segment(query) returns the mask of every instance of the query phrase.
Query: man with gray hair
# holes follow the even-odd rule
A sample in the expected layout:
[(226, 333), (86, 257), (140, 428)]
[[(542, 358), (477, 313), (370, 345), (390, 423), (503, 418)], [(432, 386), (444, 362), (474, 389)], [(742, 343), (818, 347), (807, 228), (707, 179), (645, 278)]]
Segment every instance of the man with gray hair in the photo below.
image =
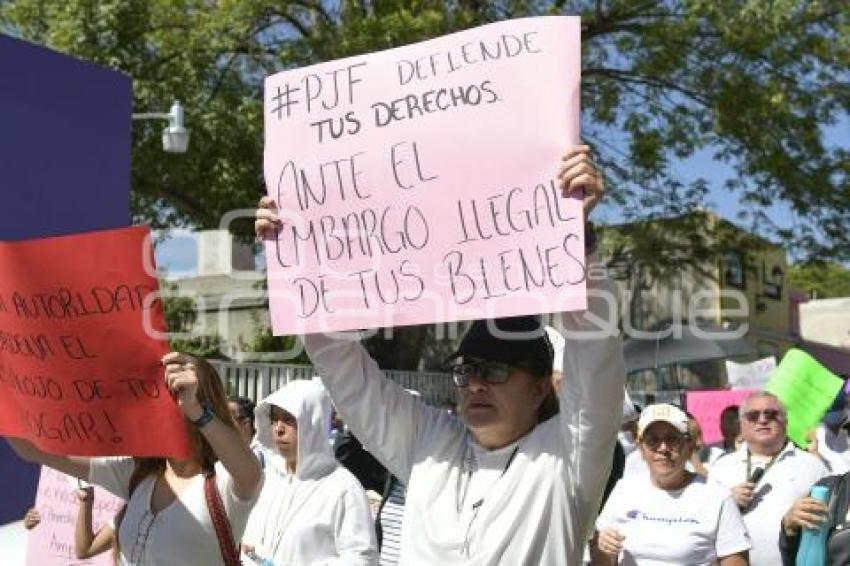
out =
[(709, 471), (709, 478), (729, 488), (735, 501), (740, 509), (751, 538), (750, 564), (754, 566), (774, 566), (782, 563), (778, 545), (781, 518), (799, 497), (808, 495), (811, 486), (828, 473), (827, 469), (819, 458), (795, 447), (787, 436), (787, 415), (784, 407), (776, 396), (767, 392), (755, 392), (746, 398), (740, 408), (742, 443), (738, 450), (720, 457)]

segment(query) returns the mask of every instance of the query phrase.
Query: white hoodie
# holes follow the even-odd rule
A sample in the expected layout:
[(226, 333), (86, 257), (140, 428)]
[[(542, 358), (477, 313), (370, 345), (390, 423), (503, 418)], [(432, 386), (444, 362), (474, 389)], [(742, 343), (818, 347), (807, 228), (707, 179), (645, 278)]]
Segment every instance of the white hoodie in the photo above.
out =
[[(356, 478), (337, 463), (327, 439), (327, 431), (330, 420), (330, 400), (320, 381), (315, 380), (291, 382), (259, 403), (255, 411), (257, 438), (270, 456), (265, 467), (265, 484), (249, 520), (243, 539), (243, 544), (255, 546), (257, 556), (271, 559), (278, 566), (372, 565), (377, 563), (377, 547), (372, 518), (365, 492)], [(271, 405), (279, 407), (293, 415), (297, 420), (298, 452), (296, 474), (286, 472), (286, 463), (274, 444), (270, 416)]]
[[(616, 300), (607, 301), (596, 294), (589, 296), (589, 310), (614, 328), (593, 338), (576, 339), (576, 332), (599, 330), (581, 312), (562, 314), (566, 342), (559, 415), (539, 424), (515, 444), (489, 452), (473, 441), (463, 423), (440, 408), (429, 407), (386, 378), (359, 342), (320, 335), (304, 335), (304, 342), (341, 415), (362, 442), (408, 489), (403, 521), (400, 564), (407, 566), (491, 565), (518, 566), (578, 566), (608, 475), (620, 423), (625, 376), (621, 342), (616, 331)], [(607, 297), (616, 297), (616, 291), (609, 285)], [(599, 286), (589, 280), (589, 290)]]

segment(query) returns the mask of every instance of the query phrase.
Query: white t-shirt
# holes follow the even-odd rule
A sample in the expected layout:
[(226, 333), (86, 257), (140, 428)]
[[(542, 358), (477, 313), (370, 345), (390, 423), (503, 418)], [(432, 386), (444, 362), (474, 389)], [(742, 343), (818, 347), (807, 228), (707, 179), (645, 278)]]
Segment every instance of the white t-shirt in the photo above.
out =
[(728, 453), (723, 447), (722, 445), (713, 445), (709, 447), (709, 453), (708, 458), (706, 463), (706, 467), (708, 468), (715, 463), (721, 457)]
[[(167, 566), (224, 565), (215, 529), (210, 516), (204, 492), (204, 478), (201, 474), (191, 480), (172, 503), (155, 515), (150, 511), (150, 502), (157, 477), (153, 475), (143, 479), (134, 492), (119, 528), (119, 539), (121, 547), (120, 565), (125, 566)], [(134, 467), (133, 458), (120, 457), (116, 458), (92, 458), (89, 481), (124, 499), (129, 496), (129, 483)], [(254, 498), (243, 501), (238, 499), (232, 491), (232, 478), (221, 463), (215, 465), (217, 486), (237, 544), (241, 539), (251, 510), (260, 491), (259, 485)]]
[(623, 478), (617, 483), (596, 523), (598, 529), (613, 528), (625, 537), (624, 548), (619, 564), (645, 566), (692, 566), (713, 565), (720, 558), (749, 549), (751, 545), (742, 517), (729, 492), (718, 485), (707, 483), (703, 476), (696, 476), (692, 482), (683, 489), (667, 491), (654, 486), (648, 475)]
[[(753, 503), (742, 514), (753, 544), (750, 554), (750, 564), (754, 566), (776, 566), (782, 563), (778, 545), (782, 517), (797, 499), (808, 494), (811, 486), (827, 474), (826, 467), (819, 458), (796, 448), (789, 441), (757, 484)], [(744, 443), (736, 452), (727, 454), (718, 459), (709, 471), (709, 480), (720, 484), (730, 490), (745, 481), (756, 467), (764, 467), (766, 463), (759, 463), (757, 458), (753, 457), (748, 471), (747, 460), (747, 447)]]

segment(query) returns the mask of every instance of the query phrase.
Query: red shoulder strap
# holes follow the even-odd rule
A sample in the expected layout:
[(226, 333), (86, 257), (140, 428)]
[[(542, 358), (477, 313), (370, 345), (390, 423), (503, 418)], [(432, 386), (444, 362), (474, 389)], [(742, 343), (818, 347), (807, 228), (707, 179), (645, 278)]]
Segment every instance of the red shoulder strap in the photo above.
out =
[(218, 488), (216, 484), (214, 474), (210, 474), (205, 477), (204, 488), (207, 505), (213, 522), (222, 556), (225, 566), (241, 566), (238, 548), (237, 548), (233, 537), (230, 523), (225, 511)]

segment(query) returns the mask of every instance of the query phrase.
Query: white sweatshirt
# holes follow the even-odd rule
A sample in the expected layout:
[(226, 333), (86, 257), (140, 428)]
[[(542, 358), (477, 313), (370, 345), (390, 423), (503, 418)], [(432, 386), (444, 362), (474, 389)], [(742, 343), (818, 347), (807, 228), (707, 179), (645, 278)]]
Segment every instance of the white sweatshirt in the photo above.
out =
[[(330, 421), (330, 400), (319, 380), (291, 382), (259, 403), (255, 412), (258, 441), (263, 445), (268, 456), (265, 469), (265, 484), (249, 520), (243, 539), (244, 544), (254, 546), (258, 557), (268, 559), (281, 566), (365, 566), (377, 564), (378, 552), (373, 522), (365, 492), (356, 478), (336, 462), (327, 439), (327, 432)], [(286, 472), (286, 462), (274, 446), (270, 418), (270, 409), (273, 404), (295, 416), (298, 424), (298, 455), (295, 475)]]
[[(304, 344), (341, 414), (359, 439), (395, 476), (408, 485), (402, 533), (401, 565), (446, 566), (455, 564), (560, 566), (581, 564), (582, 550), (598, 510), (620, 424), (625, 375), (621, 342), (616, 332), (616, 300), (606, 301), (595, 295), (589, 298), (590, 311), (608, 322), (603, 332), (582, 313), (563, 313), (563, 330), (567, 335), (559, 415), (539, 425), (513, 445), (489, 452), (475, 443), (462, 422), (439, 408), (429, 407), (386, 378), (358, 341), (317, 335), (304, 336)], [(574, 331), (596, 332), (596, 337), (577, 339)], [(601, 281), (588, 281), (588, 288), (600, 287)]]

